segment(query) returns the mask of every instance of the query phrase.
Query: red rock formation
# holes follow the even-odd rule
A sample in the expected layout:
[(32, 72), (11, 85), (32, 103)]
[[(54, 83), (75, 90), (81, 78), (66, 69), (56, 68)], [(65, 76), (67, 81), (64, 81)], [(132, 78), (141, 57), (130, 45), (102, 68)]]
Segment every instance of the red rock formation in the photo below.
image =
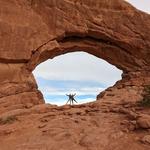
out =
[[(121, 0), (112, 0), (108, 2), (104, 1), (97, 1), (85, 0), (87, 1), (61, 0), (56, 1), (48, 0), (43, 1), (41, 0), (22, 0), (24, 1), (17, 0), (13, 1), (9, 0), (7, 1), (1, 0), (0, 33), (1, 46), (0, 49), (0, 60), (1, 66), (0, 79), (1, 85), (6, 91), (0, 90), (1, 97), (29, 91), (36, 91), (36, 84), (31, 71), (40, 63), (50, 58), (51, 59), (56, 56), (73, 51), (84, 51), (103, 59), (123, 70), (125, 78), (143, 78), (148, 82), (145, 78), (150, 76), (146, 73), (149, 73), (150, 63), (149, 59), (150, 55), (150, 41), (149, 43), (150, 35), (150, 17), (148, 14), (141, 12), (125, 2)], [(143, 82), (141, 79), (139, 83)]]
[[(119, 104), (127, 104), (141, 99), (141, 94), (144, 86), (150, 84), (150, 15), (147, 14), (136, 9), (123, 0), (38, 0), (0, 0), (0, 72), (0, 114), (4, 114), (5, 112), (17, 109), (14, 114), (18, 112), (21, 116), (20, 109), (24, 108), (28, 108), (38, 104), (44, 103), (42, 95), (37, 89), (37, 85), (32, 73), (36, 66), (47, 59), (51, 59), (59, 55), (75, 51), (83, 51), (94, 55), (107, 61), (123, 71), (122, 80), (117, 82), (115, 86), (106, 90), (102, 95), (98, 95), (98, 99), (103, 97), (103, 104), (98, 101), (92, 104), (92, 109), (90, 109), (89, 118), (95, 108), (100, 107), (99, 105), (113, 107)], [(76, 141), (81, 146), (77, 146), (74, 142), (72, 149), (97, 149), (90, 147), (96, 145), (98, 149), (115, 149), (116, 142), (109, 147), (108, 144), (121, 137), (127, 137), (119, 131), (118, 135), (115, 131), (116, 124), (112, 120), (105, 119), (104, 123), (99, 125), (108, 129), (106, 136), (104, 134), (105, 130), (97, 127), (92, 129), (93, 133), (88, 130), (86, 131), (91, 133), (93, 140), (89, 139), (87, 135), (83, 133), (84, 137), (80, 136), (80, 141)], [(12, 147), (16, 150), (33, 149), (40, 149), (44, 143), (44, 139), (39, 145), (34, 147), (33, 141), (35, 141), (36, 135), (31, 139), (29, 145), (24, 145), (23, 140), (24, 141), (31, 136), (26, 134), (29, 130), (25, 127), (28, 122), (32, 129), (34, 129), (32, 120), (28, 120), (27, 119), (26, 124), (21, 124), (22, 122), (18, 125), (23, 125), (25, 135), (17, 141), (12, 142), (6, 139), (0, 144), (3, 150), (8, 149), (12, 143), (16, 146)], [(21, 132), (19, 128), (12, 130), (12, 127), (10, 131), (4, 129), (0, 132), (0, 136), (5, 136), (17, 130), (15, 136), (20, 135)], [(64, 112), (68, 108), (63, 108), (64, 114), (62, 114), (56, 111), (55, 114), (67, 115), (72, 115), (71, 111), (82, 111), (79, 105), (79, 109), (71, 110)], [(129, 141), (132, 140), (132, 136), (128, 136), (129, 140), (122, 140), (118, 149), (122, 150)], [(129, 150), (137, 149), (138, 150), (147, 150), (147, 146), (145, 149), (140, 145), (130, 145)], [(95, 137), (97, 129), (99, 129), (99, 134), (103, 133), (102, 142)], [(45, 143), (48, 147), (52, 143), (51, 149), (58, 149), (58, 145), (53, 142), (51, 143)], [(52, 132), (48, 129), (42, 131), (42, 133), (51, 136)], [(24, 109), (22, 110), (25, 114), (36, 113), (32, 109), (26, 112)], [(41, 132), (36, 129), (31, 133), (36, 133), (40, 138)], [(32, 119), (38, 124), (39, 115), (37, 118), (33, 115), (30, 116), (36, 118)], [(113, 119), (119, 120), (120, 116), (111, 115)], [(59, 140), (60, 137), (55, 135), (59, 132), (58, 131), (54, 134), (55, 140)], [(85, 123), (78, 125), (84, 130)], [(66, 150), (66, 147), (64, 146), (63, 141), (59, 144)], [(90, 121), (86, 121), (90, 126), (94, 125)], [(85, 115), (89, 110), (84, 111), (84, 112), (79, 113)], [(20, 120), (29, 118), (25, 116), (26, 117), (19, 117)], [(96, 127), (101, 121), (100, 121), (94, 123)], [(39, 114), (43, 109), (39, 106)], [(73, 134), (73, 130), (75, 133), (75, 127), (69, 134)], [(57, 121), (57, 125), (61, 124), (61, 121)], [(75, 138), (79, 134), (74, 134), (73, 138)], [(44, 111), (47, 110), (47, 106), (44, 106)], [(108, 117), (103, 115), (102, 120)], [(43, 124), (38, 127), (43, 129)], [(111, 135), (111, 129), (115, 134)], [(67, 132), (61, 132), (67, 136)], [(17, 142), (23, 144), (17, 146)], [(66, 127), (64, 122), (62, 128)], [(81, 120), (86, 118), (79, 117)], [(107, 108), (105, 112), (110, 111)], [(38, 139), (35, 144), (39, 143)], [(57, 107), (54, 109), (62, 109)], [(53, 112), (53, 108), (49, 109)], [(112, 121), (110, 125), (108, 121)], [(7, 142), (7, 146), (3, 143)], [(44, 150), (48, 149), (46, 146)], [(86, 104), (85, 107), (89, 108)], [(91, 144), (95, 141), (94, 145)], [(103, 112), (100, 113), (102, 116)], [(106, 139), (110, 137), (107, 141)]]

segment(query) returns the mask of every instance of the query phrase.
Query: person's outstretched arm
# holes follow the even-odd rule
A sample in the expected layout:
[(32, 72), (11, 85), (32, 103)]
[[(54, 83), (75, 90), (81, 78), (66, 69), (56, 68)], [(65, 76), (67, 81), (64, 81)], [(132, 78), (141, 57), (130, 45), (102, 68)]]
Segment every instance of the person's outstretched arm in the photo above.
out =
[(77, 95), (75, 94), (77, 93), (73, 94), (73, 96)]

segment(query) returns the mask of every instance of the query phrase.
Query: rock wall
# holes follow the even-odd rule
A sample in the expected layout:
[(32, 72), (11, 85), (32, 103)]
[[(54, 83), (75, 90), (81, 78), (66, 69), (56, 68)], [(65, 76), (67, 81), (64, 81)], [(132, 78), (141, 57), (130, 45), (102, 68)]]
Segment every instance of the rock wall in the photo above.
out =
[(47, 59), (51, 59), (59, 55), (75, 51), (83, 51), (94, 55), (107, 61), (123, 71), (123, 79), (115, 85), (125, 89), (126, 86), (134, 86), (141, 87), (146, 84), (150, 84), (150, 15), (147, 14), (136, 9), (125, 1), (121, 0), (65, 0), (0, 0), (0, 45), (0, 102), (6, 107), (14, 104), (18, 107), (22, 107), (18, 103), (24, 106), (31, 104), (35, 104), (44, 103), (42, 95), (37, 89), (36, 81), (33, 76), (32, 72), (36, 66)]

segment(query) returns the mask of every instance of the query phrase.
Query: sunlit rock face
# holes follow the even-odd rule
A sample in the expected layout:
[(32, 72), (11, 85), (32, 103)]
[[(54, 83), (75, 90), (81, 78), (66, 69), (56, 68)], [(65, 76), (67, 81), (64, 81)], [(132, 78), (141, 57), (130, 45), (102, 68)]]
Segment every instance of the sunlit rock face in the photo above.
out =
[[(109, 0), (111, 1), (103, 0), (56, 0), (58, 1), (50, 0), (6, 0), (8, 1), (0, 0), (0, 42), (1, 40), (0, 47), (0, 99), (4, 104), (6, 106), (13, 105), (17, 108), (24, 107), (24, 105), (37, 104), (44, 103), (41, 93), (37, 90), (37, 86), (32, 73), (36, 66), (45, 60), (54, 58), (54, 57), (65, 53), (77, 51), (83, 51), (94, 55), (107, 61), (123, 71), (122, 80), (117, 83), (114, 87), (114, 89), (125, 89), (125, 99), (131, 89), (135, 89), (130, 94), (131, 97), (133, 93), (137, 95), (136, 91), (141, 88), (146, 84), (150, 84), (150, 15), (141, 12), (122, 0)], [(99, 94), (98, 99), (102, 97)]]

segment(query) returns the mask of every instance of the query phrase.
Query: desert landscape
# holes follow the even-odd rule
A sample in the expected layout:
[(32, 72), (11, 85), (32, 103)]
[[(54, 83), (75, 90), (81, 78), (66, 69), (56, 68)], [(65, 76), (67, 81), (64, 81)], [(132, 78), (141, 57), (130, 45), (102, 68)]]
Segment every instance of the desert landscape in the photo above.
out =
[[(0, 150), (96, 150), (146, 150), (150, 149), (150, 15), (139, 10), (123, 0), (27, 0), (0, 0), (0, 84)], [(42, 94), (38, 89), (36, 81), (32, 72), (39, 64), (49, 59), (52, 59), (57, 56), (76, 51), (83, 51), (105, 60), (123, 71), (122, 80), (116, 82), (114, 86), (110, 87), (98, 95), (96, 101), (79, 105), (67, 105), (61, 106), (46, 104)]]

